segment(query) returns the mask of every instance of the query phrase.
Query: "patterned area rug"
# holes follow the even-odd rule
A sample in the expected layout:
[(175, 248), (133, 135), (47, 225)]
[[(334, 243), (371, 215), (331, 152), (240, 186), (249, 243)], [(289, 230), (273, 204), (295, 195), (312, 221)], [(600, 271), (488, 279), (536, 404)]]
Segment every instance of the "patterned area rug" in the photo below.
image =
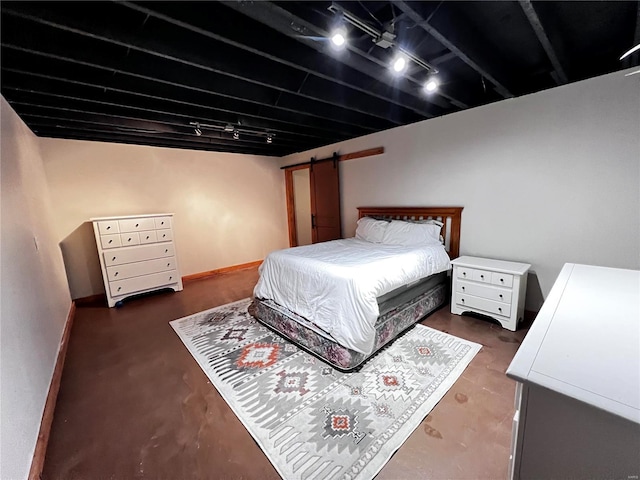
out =
[(418, 324), (365, 364), (358, 373), (341, 373), (267, 329), (247, 313), (249, 298), (170, 322), (172, 326), (211, 381), (260, 446), (281, 476), (286, 479), (372, 479), (460, 376), (481, 346)]

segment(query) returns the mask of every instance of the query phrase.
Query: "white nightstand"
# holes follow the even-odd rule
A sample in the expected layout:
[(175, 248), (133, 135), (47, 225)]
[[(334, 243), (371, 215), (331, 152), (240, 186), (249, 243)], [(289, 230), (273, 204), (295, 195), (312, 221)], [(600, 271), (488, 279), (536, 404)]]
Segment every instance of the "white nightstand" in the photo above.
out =
[(516, 331), (518, 323), (523, 319), (525, 294), (527, 281), (527, 273), (532, 265), (513, 262), (466, 256), (462, 256), (452, 261), (453, 267), (453, 281), (451, 305), (451, 313), (460, 315), (465, 312), (473, 312), (483, 314), (491, 317), (498, 321), (505, 329)]

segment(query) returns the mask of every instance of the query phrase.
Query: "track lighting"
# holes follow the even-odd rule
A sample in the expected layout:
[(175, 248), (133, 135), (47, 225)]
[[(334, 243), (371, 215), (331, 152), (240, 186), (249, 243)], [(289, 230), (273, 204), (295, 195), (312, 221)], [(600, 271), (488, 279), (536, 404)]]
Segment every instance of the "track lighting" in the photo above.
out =
[(248, 126), (243, 126), (239, 120), (235, 126), (233, 123), (213, 124), (206, 124), (193, 121), (188, 123), (194, 130), (195, 135), (200, 136), (203, 134), (203, 129), (210, 131), (217, 132), (214, 134), (209, 133), (208, 138), (212, 138), (229, 139), (228, 135), (229, 133), (234, 140), (240, 140), (241, 133), (243, 137), (243, 140), (254, 141), (256, 137), (262, 141), (262, 139), (266, 139), (266, 144), (272, 144), (276, 133), (266, 131)]
[(438, 87), (439, 83), (436, 77), (430, 76), (427, 80), (424, 85), (424, 88), (427, 93), (431, 93), (435, 91)]
[(226, 126), (225, 124), (224, 131), (226, 132), (232, 133), (235, 129), (234, 128), (231, 124), (227, 124)]
[(272, 144), (273, 142), (273, 135), (271, 134), (267, 134), (266, 141), (267, 144)]
[(238, 140), (240, 137), (239, 131), (238, 130), (234, 130), (233, 133), (233, 139)]
[(333, 49), (339, 50), (343, 49), (346, 45), (346, 31), (343, 27), (339, 27), (332, 32), (330, 38), (332, 45)]
[(399, 54), (393, 59), (392, 64), (392, 68), (394, 72), (399, 73), (403, 72), (407, 67), (407, 60), (405, 56), (401, 54)]

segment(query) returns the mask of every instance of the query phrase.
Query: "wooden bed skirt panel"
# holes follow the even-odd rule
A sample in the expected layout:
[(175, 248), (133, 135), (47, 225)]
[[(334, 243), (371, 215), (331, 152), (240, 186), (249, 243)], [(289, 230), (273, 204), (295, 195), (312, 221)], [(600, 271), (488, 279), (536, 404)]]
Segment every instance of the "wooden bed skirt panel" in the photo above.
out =
[(451, 259), (459, 257), (460, 243), (461, 215), (464, 207), (358, 207), (358, 218), (369, 217), (403, 220), (414, 220), (433, 219), (441, 221), (445, 224), (441, 233), (445, 241), (445, 245), (448, 253)]

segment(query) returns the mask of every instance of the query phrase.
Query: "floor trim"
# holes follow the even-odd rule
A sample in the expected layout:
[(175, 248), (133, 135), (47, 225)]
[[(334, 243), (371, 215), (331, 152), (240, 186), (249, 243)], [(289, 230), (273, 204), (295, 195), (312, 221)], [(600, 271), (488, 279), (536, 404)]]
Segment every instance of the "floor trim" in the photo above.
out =
[(60, 346), (44, 409), (31, 466), (28, 477), (29, 480), (41, 480), (45, 457), (52, 425), (57, 398), (60, 387), (61, 380), (70, 334), (75, 314), (76, 306), (76, 302), (72, 301), (61, 339)]
[(217, 269), (198, 273), (185, 276), (182, 277), (183, 283), (199, 280), (213, 276), (256, 267), (262, 264), (263, 260), (256, 261)]

